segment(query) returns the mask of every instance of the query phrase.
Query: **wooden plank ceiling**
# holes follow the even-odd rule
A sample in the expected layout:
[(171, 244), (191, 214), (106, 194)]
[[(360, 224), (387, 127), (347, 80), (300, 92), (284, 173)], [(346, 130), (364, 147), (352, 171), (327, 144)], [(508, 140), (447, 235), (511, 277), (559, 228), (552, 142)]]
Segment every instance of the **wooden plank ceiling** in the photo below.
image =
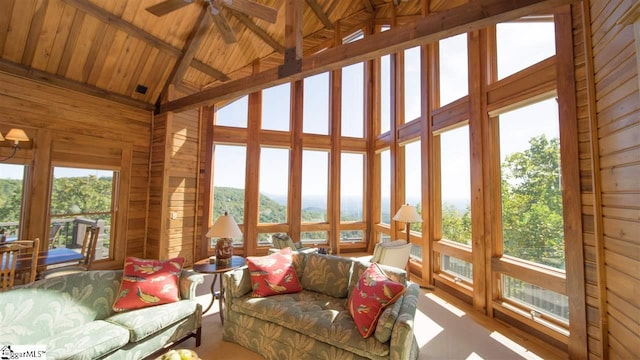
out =
[[(165, 0), (0, 0), (0, 70), (145, 108), (152, 109), (169, 84), (174, 84), (180, 92), (187, 94), (249, 76), (254, 62), (260, 59), (260, 69), (264, 70), (283, 64), (285, 37), (285, 0), (254, 0), (259, 3), (279, 10), (276, 22), (272, 23), (240, 13), (223, 6), (221, 10), (236, 34), (237, 42), (228, 45), (207, 13), (205, 0), (193, 0), (191, 4), (160, 17), (153, 15), (145, 9)], [(333, 46), (336, 30), (344, 36), (368, 24), (404, 23), (419, 18), (423, 13), (439, 11), (469, 2), (465, 0), (446, 1), (440, 0), (305, 0), (303, 10), (303, 48), (305, 56)], [(144, 94), (136, 91), (139, 85), (148, 88)]]

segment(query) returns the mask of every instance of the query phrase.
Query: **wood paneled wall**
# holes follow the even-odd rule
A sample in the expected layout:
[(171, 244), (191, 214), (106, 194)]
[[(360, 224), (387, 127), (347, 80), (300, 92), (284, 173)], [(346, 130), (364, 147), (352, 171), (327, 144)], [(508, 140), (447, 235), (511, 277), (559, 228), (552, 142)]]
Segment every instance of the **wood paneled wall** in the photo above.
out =
[(634, 26), (619, 24), (620, 19), (636, 4), (633, 0), (616, 1), (592, 0), (574, 7), (574, 29), (579, 130), (580, 136), (580, 162), (583, 211), (587, 312), (589, 343), (588, 341), (589, 358), (631, 359), (640, 356), (640, 120), (640, 98), (638, 86), (637, 54), (634, 42)]
[(199, 180), (200, 158), (200, 110), (191, 110), (179, 113), (165, 113), (154, 118), (151, 149), (151, 172), (149, 214), (148, 226), (149, 230), (146, 251), (146, 257), (164, 259), (180, 256), (185, 258), (185, 265), (191, 265), (196, 259), (196, 239), (201, 239), (200, 232), (196, 231), (198, 195), (197, 189)]
[[(143, 256), (146, 233), (150, 126), (152, 114), (148, 111), (20, 78), (0, 72), (0, 132), (5, 133), (11, 126), (26, 129), (31, 141), (20, 145), (27, 148), (18, 152), (18, 156), (9, 161), (13, 163), (29, 165), (30, 175), (27, 185), (28, 197), (26, 202), (24, 235), (28, 238), (35, 237), (48, 238), (49, 228), (47, 211), (48, 207), (51, 171), (52, 166), (79, 166), (116, 169), (120, 171), (121, 182), (119, 208), (115, 239), (115, 260), (97, 263), (96, 267), (120, 267), (125, 255)], [(7, 155), (8, 148), (4, 145), (0, 150), (0, 157)]]

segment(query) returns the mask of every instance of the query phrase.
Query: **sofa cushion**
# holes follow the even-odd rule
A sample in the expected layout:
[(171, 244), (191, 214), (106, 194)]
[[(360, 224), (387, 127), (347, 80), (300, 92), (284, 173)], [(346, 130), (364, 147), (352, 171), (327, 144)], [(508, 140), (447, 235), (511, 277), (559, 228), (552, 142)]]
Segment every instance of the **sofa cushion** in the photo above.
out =
[(250, 273), (253, 291), (251, 296), (258, 297), (262, 297), (280, 294), (293, 293), (301, 291), (302, 289), (295, 270), (292, 264), (292, 252), (291, 248), (286, 248), (275, 253), (265, 256), (258, 257), (254, 256), (247, 257), (246, 260)]
[(123, 346), (129, 342), (129, 334), (127, 330), (121, 327), (102, 320), (96, 320), (74, 328), (59, 332), (47, 338), (41, 340), (36, 343), (38, 345), (45, 345), (47, 348), (47, 359), (93, 359), (98, 358), (115, 350)]
[(353, 260), (336, 256), (311, 253), (313, 254), (307, 254), (301, 281), (304, 289), (317, 292), (338, 298), (346, 298), (348, 294), (348, 287)]
[(378, 266), (376, 263), (372, 263), (366, 271), (361, 276), (358, 283), (348, 299), (348, 308), (361, 335), (366, 338), (374, 334), (379, 317), (386, 307), (391, 305), (401, 297), (405, 290), (405, 285), (390, 280)]
[(0, 341), (4, 344), (28, 344), (68, 330), (77, 328), (91, 321), (105, 318), (112, 313), (111, 309), (119, 281), (113, 272), (103, 271), (92, 271), (37, 281), (25, 286), (1, 293), (0, 306)]
[(122, 327), (128, 331), (130, 342), (138, 342), (172, 324), (191, 315), (196, 311), (197, 301), (193, 300), (184, 300), (182, 301), (126, 312), (116, 314), (106, 319), (109, 322)]
[(129, 257), (125, 259), (124, 270), (118, 296), (113, 306), (113, 310), (117, 312), (174, 302), (179, 300), (179, 288), (178, 283), (184, 259), (180, 257), (163, 261), (157, 260), (141, 259), (133, 257)]
[[(373, 337), (363, 339), (357, 330), (353, 320), (346, 308), (346, 300), (307, 290), (293, 294), (277, 295), (265, 298), (253, 298), (247, 295), (240, 298), (234, 299), (231, 310), (255, 318), (273, 323), (326, 343), (369, 358), (374, 354), (378, 357), (389, 357), (389, 343), (381, 343)], [(246, 327), (251, 328), (251, 323), (242, 323)]]

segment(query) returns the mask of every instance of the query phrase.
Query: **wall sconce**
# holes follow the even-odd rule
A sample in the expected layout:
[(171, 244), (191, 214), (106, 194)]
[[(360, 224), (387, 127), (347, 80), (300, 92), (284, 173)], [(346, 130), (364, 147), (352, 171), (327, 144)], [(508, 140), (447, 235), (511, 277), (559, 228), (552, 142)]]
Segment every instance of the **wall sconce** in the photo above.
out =
[(13, 151), (9, 156), (4, 158), (0, 158), (0, 161), (5, 161), (10, 159), (15, 156), (16, 152), (20, 148), (19, 143), (21, 141), (28, 141), (30, 140), (24, 131), (25, 130), (13, 128), (3, 137), (0, 132), (0, 141), (13, 140), (15, 144), (12, 144)]

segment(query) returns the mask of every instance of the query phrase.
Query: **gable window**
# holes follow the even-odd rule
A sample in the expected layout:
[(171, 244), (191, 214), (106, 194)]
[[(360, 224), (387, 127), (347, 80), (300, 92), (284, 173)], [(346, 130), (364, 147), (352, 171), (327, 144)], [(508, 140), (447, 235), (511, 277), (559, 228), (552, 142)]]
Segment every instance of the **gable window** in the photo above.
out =
[(289, 131), (290, 125), (290, 83), (285, 83), (280, 85), (265, 89), (262, 92), (263, 99), (262, 104), (262, 129), (280, 131)]
[(328, 135), (329, 103), (329, 73), (326, 72), (313, 76), (304, 79), (303, 119), (303, 132), (311, 134)]
[(361, 62), (342, 68), (342, 87), (341, 122), (342, 126), (341, 131), (341, 136), (362, 138), (364, 135), (364, 64)]
[(246, 128), (248, 119), (248, 97), (246, 95), (216, 110), (215, 125), (224, 126)]
[(440, 87), (440, 105), (443, 106), (452, 102), (468, 94), (468, 67), (467, 44), (467, 33), (440, 40), (439, 45)]

